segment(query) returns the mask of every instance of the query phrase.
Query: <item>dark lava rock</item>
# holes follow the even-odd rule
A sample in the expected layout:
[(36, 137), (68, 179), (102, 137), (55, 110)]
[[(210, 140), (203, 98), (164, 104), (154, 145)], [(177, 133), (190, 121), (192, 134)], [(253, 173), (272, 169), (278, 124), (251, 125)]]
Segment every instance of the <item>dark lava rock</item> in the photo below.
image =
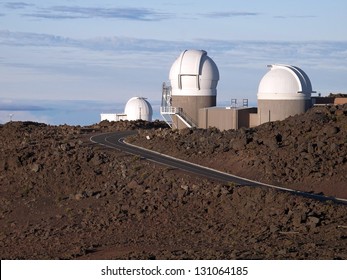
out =
[[(223, 131), (211, 128), (207, 130), (197, 129), (178, 131), (169, 129), (161, 122), (103, 122), (88, 127), (54, 126), (28, 122), (13, 122), (0, 126), (0, 259), (339, 259), (347, 259), (346, 232), (347, 210), (345, 205), (319, 201), (266, 188), (239, 186), (229, 182), (218, 182), (158, 164), (112, 149), (90, 143), (89, 138), (96, 133), (125, 130), (139, 129), (139, 134), (127, 140), (221, 170), (263, 180), (304, 187), (306, 191), (320, 192), (319, 184), (326, 185), (326, 190), (335, 190), (340, 182), (346, 183), (346, 117), (344, 113), (335, 118), (346, 107), (340, 106), (332, 113), (330, 109), (322, 108), (311, 110), (306, 115), (292, 117), (282, 122), (271, 123), (250, 129)], [(319, 133), (326, 126), (339, 127), (338, 132)], [(232, 148), (233, 139), (240, 145)], [(308, 153), (309, 144), (314, 148)]]

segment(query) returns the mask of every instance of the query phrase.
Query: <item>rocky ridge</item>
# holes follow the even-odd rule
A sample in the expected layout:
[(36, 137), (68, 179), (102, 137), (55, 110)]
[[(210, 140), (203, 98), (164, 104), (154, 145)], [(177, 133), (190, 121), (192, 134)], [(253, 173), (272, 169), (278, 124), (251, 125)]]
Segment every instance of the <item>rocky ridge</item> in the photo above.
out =
[(128, 141), (144, 147), (192, 161), (233, 174), (267, 183), (318, 193), (323, 193), (329, 196), (337, 196), (347, 199), (347, 105), (314, 107), (305, 114), (290, 117), (283, 121), (267, 123), (254, 128), (223, 131), (213, 128), (205, 130), (197, 129), (171, 130), (167, 129), (147, 130), (140, 130), (138, 136), (131, 137)]

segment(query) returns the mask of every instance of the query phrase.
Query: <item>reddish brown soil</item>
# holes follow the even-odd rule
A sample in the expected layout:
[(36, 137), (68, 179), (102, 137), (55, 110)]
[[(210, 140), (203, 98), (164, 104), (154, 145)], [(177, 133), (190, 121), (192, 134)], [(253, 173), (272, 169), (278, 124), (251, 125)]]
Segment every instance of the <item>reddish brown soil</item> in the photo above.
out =
[[(142, 128), (139, 139), (145, 134), (156, 135), (166, 133), (179, 141), (190, 138), (195, 132), (172, 132), (159, 123), (127, 122), (110, 123), (104, 122), (89, 128), (62, 126), (48, 126), (43, 124), (14, 122), (0, 126), (0, 259), (347, 259), (347, 206), (313, 200), (266, 188), (242, 187), (209, 180), (171, 168), (154, 164), (137, 157), (90, 143), (89, 136), (100, 132)], [(217, 158), (212, 157), (210, 151), (192, 156), (192, 160), (222, 168), (237, 167), (236, 172), (241, 172), (243, 165), (249, 166), (247, 161), (238, 160), (250, 149), (236, 150), (237, 157), (230, 157), (232, 151), (216, 152), (219, 148), (214, 148)], [(212, 143), (213, 137), (221, 132), (207, 130), (206, 139)], [(244, 175), (257, 177), (250, 167)], [(173, 146), (164, 149), (183, 154)], [(158, 137), (156, 146), (165, 143)], [(344, 168), (344, 161), (335, 169)]]

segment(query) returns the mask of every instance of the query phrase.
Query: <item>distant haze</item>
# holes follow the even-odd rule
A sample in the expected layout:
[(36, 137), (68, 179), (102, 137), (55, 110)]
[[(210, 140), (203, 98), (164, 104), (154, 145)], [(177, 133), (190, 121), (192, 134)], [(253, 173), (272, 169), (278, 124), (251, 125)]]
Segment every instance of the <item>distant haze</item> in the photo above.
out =
[[(0, 124), (11, 121), (24, 121), (29, 120), (54, 125), (68, 124), (69, 125), (80, 125), (82, 126), (94, 124), (100, 122), (100, 113), (124, 113), (125, 103), (92, 101), (70, 100), (34, 100), (36, 101), (24, 100), (20, 101), (16, 100), (7, 100), (5, 101), (0, 101)], [(160, 113), (160, 100), (149, 100), (153, 109), (153, 120), (157, 119), (162, 120)], [(230, 101), (221, 101), (216, 105), (221, 106), (228, 106), (232, 103)], [(256, 106), (256, 103), (250, 103), (249, 106)], [(241, 105), (241, 100), (239, 102)]]

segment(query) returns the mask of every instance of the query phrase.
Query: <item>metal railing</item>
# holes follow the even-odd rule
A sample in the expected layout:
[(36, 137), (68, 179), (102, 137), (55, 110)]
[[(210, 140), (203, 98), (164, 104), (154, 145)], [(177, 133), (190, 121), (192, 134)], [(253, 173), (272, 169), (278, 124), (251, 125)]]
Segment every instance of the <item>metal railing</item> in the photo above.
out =
[(172, 95), (172, 90), (171, 86), (166, 84), (167, 83), (163, 83), (162, 88), (162, 99), (161, 103), (160, 112), (162, 116), (166, 122), (171, 128), (173, 124), (174, 124), (171, 115), (175, 115), (180, 118), (183, 123), (188, 127), (197, 127), (197, 126), (193, 119), (187, 114), (183, 111), (183, 108), (179, 107), (175, 107), (171, 106), (172, 98), (171, 93)]
[(240, 104), (240, 100), (236, 99), (231, 99), (231, 108), (247, 107), (248, 107), (248, 99), (242, 99), (242, 105), (238, 105)]
[[(197, 127), (196, 123), (194, 121), (188, 114), (183, 111), (183, 108), (179, 107), (166, 106), (160, 108), (160, 114), (161, 112), (162, 116), (167, 115), (175, 115), (179, 117), (189, 128), (193, 127)], [(170, 127), (172, 124), (172, 120), (170, 120)], [(165, 120), (167, 120), (166, 117)]]
[(197, 127), (196, 123), (194, 121), (188, 114), (184, 112), (182, 108), (178, 108), (180, 109), (178, 113), (176, 114), (182, 117), (190, 126), (191, 127)]
[(181, 109), (183, 108), (168, 106), (163, 106), (160, 108), (160, 112), (166, 114), (178, 114), (180, 110)]

